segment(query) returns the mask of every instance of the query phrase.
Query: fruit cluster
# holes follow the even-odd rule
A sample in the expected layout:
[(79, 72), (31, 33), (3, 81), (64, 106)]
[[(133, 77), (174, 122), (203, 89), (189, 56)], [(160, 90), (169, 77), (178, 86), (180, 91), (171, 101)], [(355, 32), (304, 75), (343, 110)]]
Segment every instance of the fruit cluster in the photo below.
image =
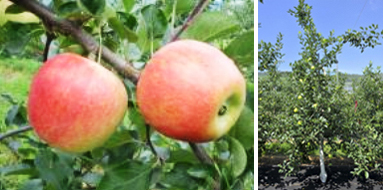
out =
[[(244, 106), (245, 98), (245, 80), (232, 60), (219, 50), (208, 44), (191, 40), (181, 40), (167, 44), (159, 49), (152, 57), (139, 77), (137, 88), (137, 100), (138, 108), (148, 124), (164, 135), (179, 140), (193, 142), (205, 142), (217, 139), (229, 131), (238, 118)], [(64, 53), (47, 60), (34, 77), (31, 87), (28, 102), (28, 118), (37, 135), (50, 146), (69, 152), (84, 152), (100, 146), (110, 137), (125, 115), (128, 99), (125, 86), (116, 75), (99, 64), (75, 54), (71, 53)]]

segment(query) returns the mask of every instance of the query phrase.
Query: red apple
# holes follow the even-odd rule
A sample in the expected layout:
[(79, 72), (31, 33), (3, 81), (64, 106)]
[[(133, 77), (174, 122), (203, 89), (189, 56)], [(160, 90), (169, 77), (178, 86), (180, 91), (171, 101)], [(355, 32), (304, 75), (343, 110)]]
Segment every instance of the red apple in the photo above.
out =
[(245, 98), (245, 91), (246, 87), (244, 78), (232, 60), (219, 50), (208, 44), (191, 40), (180, 40), (166, 45), (156, 52), (146, 66), (139, 79), (137, 87), (137, 102), (140, 110), (147, 123), (163, 134), (169, 137), (180, 140), (192, 142), (205, 142), (217, 139), (229, 131), (238, 118), (244, 106)]
[(90, 150), (103, 144), (115, 130), (125, 113), (127, 108), (127, 95), (125, 87), (116, 75), (99, 64), (95, 62), (72, 53), (64, 53), (47, 60), (34, 77), (31, 85), (27, 107), (29, 120), (31, 125), (39, 137), (51, 146), (69, 152), (82, 152)]

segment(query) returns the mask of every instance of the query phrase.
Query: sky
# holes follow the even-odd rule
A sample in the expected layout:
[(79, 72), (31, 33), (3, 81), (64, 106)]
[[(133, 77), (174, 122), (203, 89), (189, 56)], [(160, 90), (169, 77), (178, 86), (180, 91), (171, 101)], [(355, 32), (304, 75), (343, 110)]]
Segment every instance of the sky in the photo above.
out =
[[(366, 27), (372, 24), (378, 24), (379, 27), (377, 31), (383, 30), (383, 0), (306, 0), (305, 2), (312, 7), (311, 14), (317, 29), (324, 37), (329, 37), (330, 31), (334, 30), (334, 36), (343, 34), (349, 29), (354, 30), (360, 30), (361, 26)], [(290, 63), (300, 59), (299, 53), (301, 50), (298, 37), (298, 32), (304, 30), (298, 26), (295, 17), (291, 16), (288, 11), (298, 5), (299, 0), (264, 0), (264, 3), (258, 3), (258, 22), (260, 26), (258, 29), (258, 43), (262, 40), (274, 44), (280, 31), (283, 35), (282, 41), (284, 45), (282, 51), (285, 55), (282, 59), (278, 69), (281, 71), (291, 71)], [(366, 66), (372, 61), (373, 67), (382, 66), (383, 70), (383, 45), (377, 46), (373, 49), (368, 47), (362, 54), (359, 48), (352, 47), (347, 43), (343, 45), (342, 51), (337, 57), (339, 62), (338, 66), (339, 72), (345, 72), (349, 74), (361, 74)], [(379, 42), (383, 44), (382, 37)]]

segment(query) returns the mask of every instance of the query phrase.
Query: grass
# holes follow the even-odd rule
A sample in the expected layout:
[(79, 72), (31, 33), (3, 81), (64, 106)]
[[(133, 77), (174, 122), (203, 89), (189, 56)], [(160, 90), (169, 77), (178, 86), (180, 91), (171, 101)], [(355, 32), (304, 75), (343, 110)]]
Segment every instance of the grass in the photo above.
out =
[[(33, 74), (36, 72), (40, 65), (40, 63), (36, 61), (28, 59), (16, 58), (0, 58), (0, 94), (8, 94), (12, 96), (16, 101), (21, 102), (26, 102), (30, 84)], [(6, 128), (4, 121), (7, 112), (12, 104), (3, 98), (0, 97), (0, 132), (4, 132)]]
[[(28, 94), (29, 88), (33, 74), (39, 69), (40, 63), (36, 61), (30, 59), (14, 58), (4, 58), (0, 57), (0, 94), (9, 94), (12, 98), (18, 102), (26, 102)], [(12, 165), (18, 163), (18, 159), (12, 152), (4, 143), (0, 142), (0, 168), (6, 166)], [(0, 189), (17, 189), (20, 183), (25, 177), (21, 176), (0, 176)], [(0, 96), (0, 134), (12, 128), (6, 126), (4, 121), (7, 113), (10, 108), (12, 104), (6, 100)]]

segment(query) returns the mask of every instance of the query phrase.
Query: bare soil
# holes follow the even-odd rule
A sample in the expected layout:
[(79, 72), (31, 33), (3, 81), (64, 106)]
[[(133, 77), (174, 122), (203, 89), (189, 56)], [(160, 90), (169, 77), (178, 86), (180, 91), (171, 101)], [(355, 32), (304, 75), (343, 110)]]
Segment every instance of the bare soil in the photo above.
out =
[(284, 156), (264, 156), (259, 158), (258, 169), (258, 189), (263, 190), (274, 190), (278, 189), (285, 190), (313, 190), (317, 189), (322, 190), (353, 189), (374, 190), (383, 189), (383, 170), (371, 172), (369, 174), (369, 179), (354, 176), (351, 172), (354, 170), (354, 164), (352, 160), (347, 158), (333, 158), (325, 160), (326, 166), (326, 172), (328, 175), (326, 183), (322, 183), (319, 178), (320, 171), (319, 164), (319, 158), (315, 156), (309, 157), (310, 163), (303, 164), (300, 168), (299, 172), (295, 175), (287, 177), (283, 174), (278, 172), (280, 168), (277, 165), (282, 163), (288, 157)]

